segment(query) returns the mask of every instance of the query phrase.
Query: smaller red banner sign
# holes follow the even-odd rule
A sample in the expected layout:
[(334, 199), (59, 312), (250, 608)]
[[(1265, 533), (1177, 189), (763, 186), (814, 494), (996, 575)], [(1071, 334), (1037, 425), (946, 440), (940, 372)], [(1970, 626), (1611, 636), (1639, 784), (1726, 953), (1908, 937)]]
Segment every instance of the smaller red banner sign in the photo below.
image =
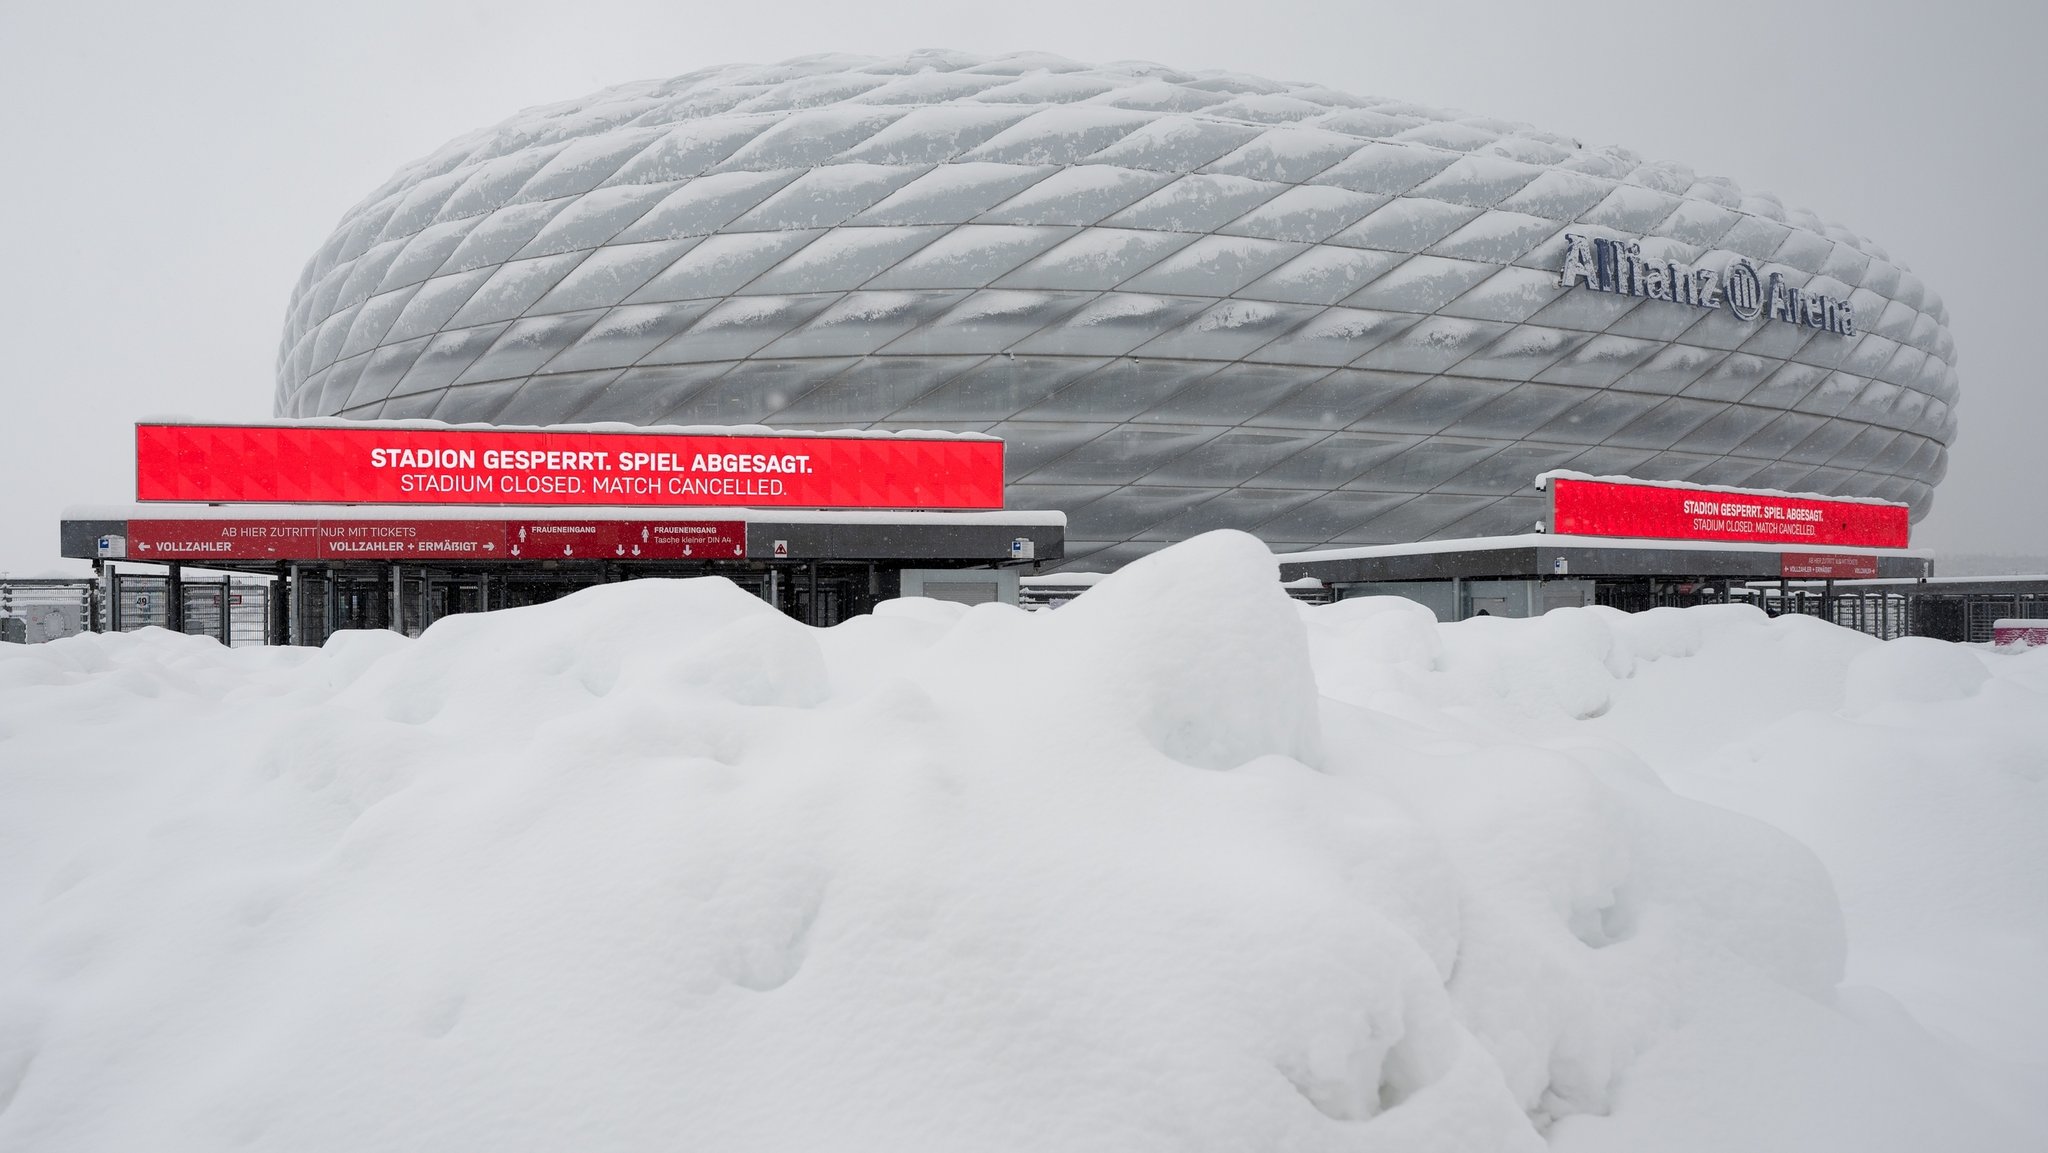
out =
[(1879, 575), (1877, 558), (1870, 555), (1785, 553), (1781, 558), (1781, 575), (1787, 579), (1850, 579), (1873, 578)]
[(192, 563), (262, 560), (278, 561), (591, 560), (695, 560), (744, 558), (747, 525), (738, 521), (528, 521), (442, 520), (129, 520), (126, 546), (129, 559)]
[(1998, 646), (2016, 645), (2030, 647), (2048, 645), (2048, 623), (2038, 625), (2029, 623), (1999, 621), (1994, 624), (1993, 641)]
[(1906, 548), (1909, 540), (1909, 506), (1734, 490), (1699, 489), (1552, 475), (1547, 482), (1551, 504), (1550, 531), (1561, 534), (1672, 540), (1725, 541), (1772, 545)]

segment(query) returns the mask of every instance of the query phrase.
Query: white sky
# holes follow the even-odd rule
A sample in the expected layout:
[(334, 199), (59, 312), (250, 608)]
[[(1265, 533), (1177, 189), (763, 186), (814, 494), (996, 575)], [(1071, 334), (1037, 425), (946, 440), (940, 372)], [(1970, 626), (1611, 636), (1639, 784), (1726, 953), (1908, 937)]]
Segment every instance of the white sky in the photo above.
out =
[(888, 53), (929, 46), (984, 52), (1045, 50), (1092, 62), (1135, 58), (1299, 80), (1516, 120), (1727, 176), (1874, 238), (1948, 301), (1963, 383), (1962, 430), (1932, 516), (1917, 526), (1915, 543), (1947, 551), (2048, 554), (2048, 502), (2040, 495), (2048, 411), (2034, 352), (2041, 342), (2036, 287), (2048, 255), (2042, 202), (2048, 82), (2035, 56), (2048, 31), (2048, 4), (1890, 0), (1813, 5), (1745, 0), (1684, 3), (1167, 2), (833, 3), (384, 3), (111, 6), (0, 0), (0, 466), (0, 573), (79, 569), (56, 560), (62, 506), (132, 496), (131, 423), (148, 415), (267, 419), (285, 305), (300, 269), (346, 209), (403, 164), (521, 107), (718, 63), (771, 61), (818, 52)]

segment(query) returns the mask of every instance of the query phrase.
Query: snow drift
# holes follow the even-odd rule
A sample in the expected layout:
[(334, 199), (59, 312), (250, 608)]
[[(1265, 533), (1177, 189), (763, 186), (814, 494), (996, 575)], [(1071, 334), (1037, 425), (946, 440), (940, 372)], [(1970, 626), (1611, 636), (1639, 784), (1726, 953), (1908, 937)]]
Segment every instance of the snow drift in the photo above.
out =
[(1441, 626), (1410, 602), (1379, 598), (1305, 610), (1284, 598), (1262, 545), (1215, 533), (1133, 565), (1053, 614), (903, 600), (827, 631), (798, 626), (721, 580), (627, 582), (537, 608), (445, 620), (419, 638), (345, 633), (320, 650), (233, 650), (160, 631), (0, 649), (0, 1149), (1358, 1150), (2038, 1148), (2048, 1133), (2034, 1090), (2048, 1067), (2044, 713), (2048, 655), (1894, 641), (1737, 608), (1628, 615), (1597, 609)]

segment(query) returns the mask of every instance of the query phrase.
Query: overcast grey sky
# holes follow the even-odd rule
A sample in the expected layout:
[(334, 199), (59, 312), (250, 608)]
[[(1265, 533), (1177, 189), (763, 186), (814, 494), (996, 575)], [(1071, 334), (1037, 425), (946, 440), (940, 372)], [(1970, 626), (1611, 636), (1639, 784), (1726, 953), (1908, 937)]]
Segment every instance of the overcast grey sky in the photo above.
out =
[(1222, 68), (1518, 120), (1728, 177), (1874, 238), (1948, 300), (1962, 379), (1961, 434), (1932, 516), (1916, 527), (1916, 543), (1947, 551), (2048, 553), (2048, 501), (2041, 493), (2048, 415), (2036, 353), (2047, 327), (2034, 302), (2047, 249), (2042, 209), (2048, 83), (2035, 56), (2048, 30), (2048, 6), (2038, 2), (1688, 3), (1435, 3), (1053, 0), (1022, 2), (537, 3), (65, 4), (0, 0), (0, 401), (0, 572), (56, 571), (57, 520), (65, 504), (124, 501), (132, 495), (131, 424), (140, 416), (267, 419), (285, 305), (300, 268), (347, 208), (404, 163), (521, 107), (718, 63), (771, 61), (818, 52), (1047, 50), (1083, 60), (1147, 59), (1191, 69)]

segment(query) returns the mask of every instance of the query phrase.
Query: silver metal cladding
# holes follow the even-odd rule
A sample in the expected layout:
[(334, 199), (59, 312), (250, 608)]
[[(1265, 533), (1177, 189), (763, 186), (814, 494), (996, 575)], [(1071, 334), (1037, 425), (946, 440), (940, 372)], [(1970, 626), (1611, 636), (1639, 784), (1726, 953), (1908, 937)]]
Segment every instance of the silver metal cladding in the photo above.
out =
[(278, 414), (500, 422), (756, 423), (801, 428), (908, 427), (988, 431), (1009, 441), (1011, 504), (1067, 510), (1070, 565), (1110, 566), (1210, 527), (1246, 528), (1281, 549), (1523, 531), (1540, 516), (1532, 476), (1554, 468), (1905, 500), (1924, 515), (1956, 431), (1955, 351), (1941, 299), (1874, 243), (1725, 181), (1516, 124), (1252, 77), (1131, 63), (1095, 67), (1040, 54), (991, 57), (930, 51), (889, 58), (824, 56), (640, 82), (518, 114), (410, 164), (350, 211), (308, 264), (292, 296), (278, 364)]

